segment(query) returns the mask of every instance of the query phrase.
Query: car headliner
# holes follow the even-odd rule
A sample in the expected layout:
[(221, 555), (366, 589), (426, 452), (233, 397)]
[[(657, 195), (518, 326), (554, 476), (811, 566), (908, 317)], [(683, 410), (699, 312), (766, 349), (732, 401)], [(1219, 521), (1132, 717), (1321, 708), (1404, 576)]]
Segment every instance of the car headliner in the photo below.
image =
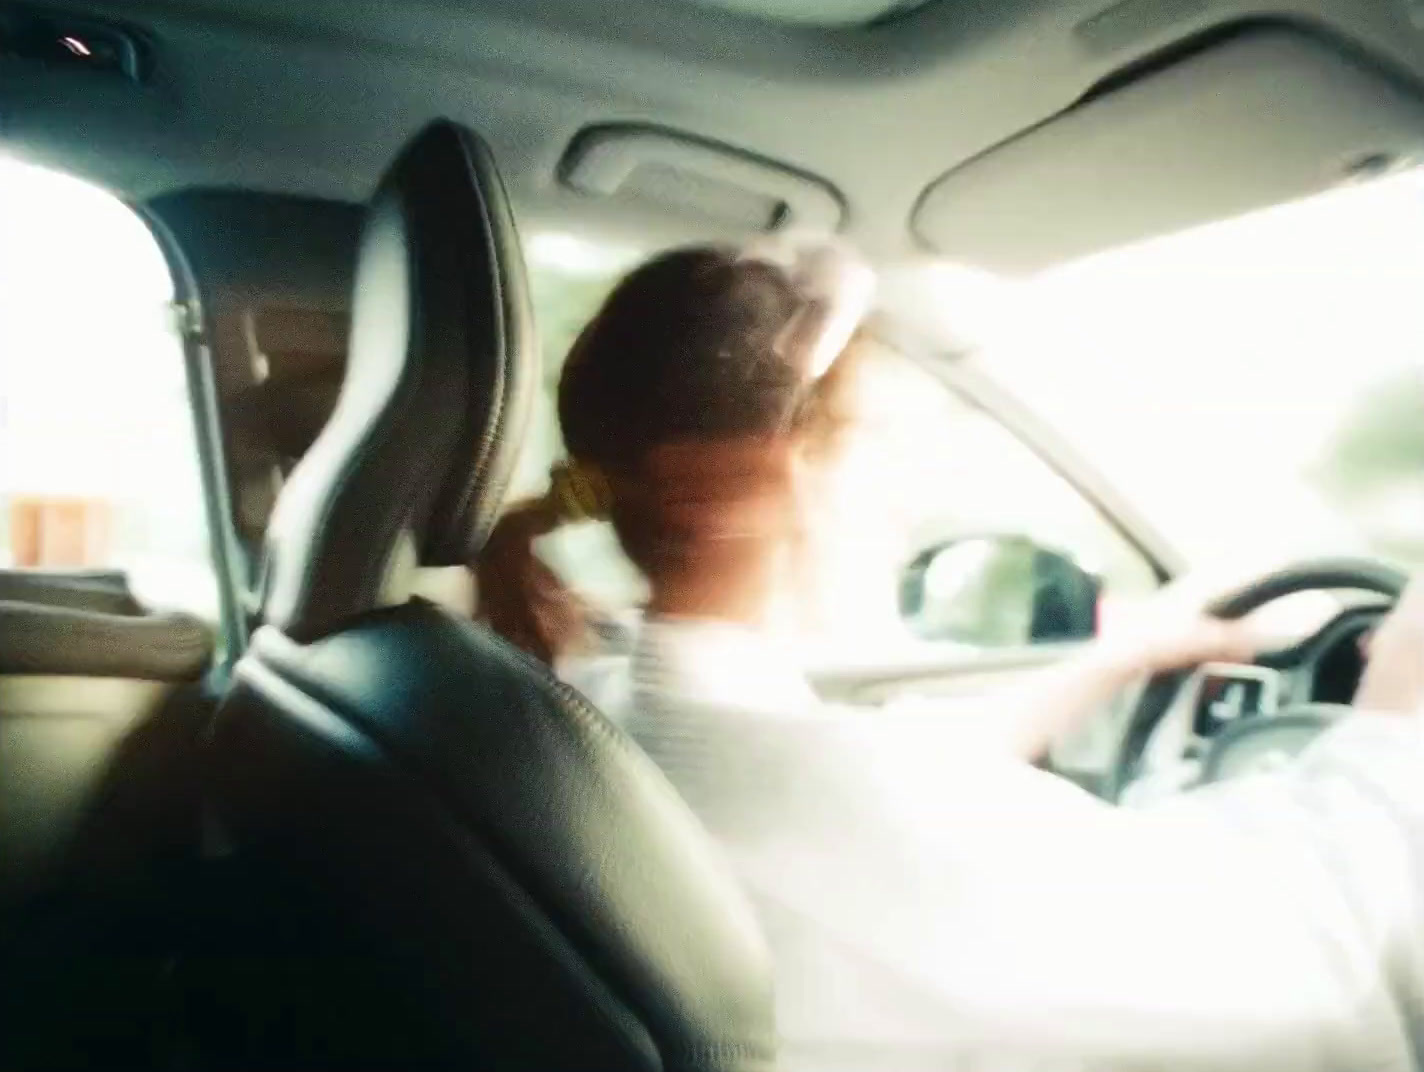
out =
[[(48, 5), (124, 21), (148, 36), (157, 62), (148, 87), (81, 76), (60, 78), (29, 63), (0, 63), (0, 139), (22, 155), (96, 181), (135, 201), (181, 188), (224, 186), (352, 200), (363, 198), (401, 141), (432, 116), (443, 115), (466, 122), (490, 139), (524, 220), (673, 238), (697, 230), (689, 219), (636, 217), (560, 187), (555, 168), (574, 135), (593, 122), (653, 123), (744, 149), (826, 179), (846, 200), (848, 233), (874, 254), (897, 257), (917, 247), (909, 221), (925, 190), (938, 176), (1066, 110), (1103, 80), (1213, 26), (1266, 15), (1324, 27), (1397, 72), (1424, 72), (1424, 40), (1404, 0), (1219, 0), (1126, 0), (1105, 10), (1104, 0), (934, 0), (867, 27), (819, 27), (776, 22), (680, 0), (437, 0), (353, 3), (346, 0), (141, 0), (123, 4), (63, 1)], [(1189, 168), (1172, 181), (1192, 184)]]

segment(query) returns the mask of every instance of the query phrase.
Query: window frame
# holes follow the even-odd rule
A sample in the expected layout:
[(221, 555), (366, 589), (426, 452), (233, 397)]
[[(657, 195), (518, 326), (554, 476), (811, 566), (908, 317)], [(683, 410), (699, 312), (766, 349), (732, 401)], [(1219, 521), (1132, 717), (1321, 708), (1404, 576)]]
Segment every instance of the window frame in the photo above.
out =
[(221, 418), (209, 340), (213, 332), (188, 255), (162, 219), (143, 205), (123, 201), (147, 227), (166, 262), (175, 293), (170, 307), (182, 350), (189, 408), (194, 430), (209, 539), (209, 552), (217, 585), (219, 606), (218, 641), (211, 671), (219, 687), (230, 678), (234, 665), (247, 648), (249, 633), (245, 602), (246, 582), (239, 568), (241, 557), (222, 442)]
[(907, 352), (953, 393), (991, 418), (1055, 474), (1063, 479), (1145, 562), (1159, 585), (1168, 583), (1185, 569), (1185, 560), (1170, 542), (1093, 466), (1063, 438), (990, 375), (975, 366), (972, 354), (957, 354), (941, 351), (929, 357)]

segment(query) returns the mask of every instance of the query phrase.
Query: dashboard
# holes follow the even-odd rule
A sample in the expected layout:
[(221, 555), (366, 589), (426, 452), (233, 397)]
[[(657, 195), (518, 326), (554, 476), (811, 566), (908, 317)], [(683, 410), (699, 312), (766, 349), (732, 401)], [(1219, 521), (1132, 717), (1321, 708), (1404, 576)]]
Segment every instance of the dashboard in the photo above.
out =
[(1315, 661), (1310, 686), (1310, 700), (1320, 703), (1350, 704), (1364, 672), (1368, 641), (1378, 620), (1377, 615), (1371, 623), (1355, 622), (1352, 628), (1342, 631)]
[[(1203, 762), (1214, 739), (1245, 719), (1270, 719), (1306, 704), (1349, 705), (1363, 675), (1369, 638), (1388, 608), (1371, 604), (1346, 610), (1307, 642), (1262, 656), (1255, 665), (1217, 663), (1202, 665), (1186, 679), (1173, 702), (1147, 740), (1138, 777), (1125, 789), (1120, 802), (1129, 805), (1145, 803), (1193, 786), (1203, 774)], [(1289, 759), (1289, 748), (1272, 752), (1263, 750), (1257, 758), (1261, 769)], [(1284, 743), (1292, 739), (1286, 732), (1271, 737)]]

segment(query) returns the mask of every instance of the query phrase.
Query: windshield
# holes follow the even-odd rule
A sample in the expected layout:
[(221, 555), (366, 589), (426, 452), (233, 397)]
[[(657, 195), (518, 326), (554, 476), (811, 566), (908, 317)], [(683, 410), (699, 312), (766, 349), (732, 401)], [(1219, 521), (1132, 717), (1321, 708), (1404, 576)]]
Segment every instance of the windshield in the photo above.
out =
[(1316, 553), (1370, 553), (1409, 565), (1424, 565), (1424, 327), (1419, 296), (1424, 290), (1424, 173), (1416, 171), (1090, 258), (1044, 274), (1023, 287), (1008, 325), (973, 358), (1067, 439), (1193, 565), (1236, 565)]

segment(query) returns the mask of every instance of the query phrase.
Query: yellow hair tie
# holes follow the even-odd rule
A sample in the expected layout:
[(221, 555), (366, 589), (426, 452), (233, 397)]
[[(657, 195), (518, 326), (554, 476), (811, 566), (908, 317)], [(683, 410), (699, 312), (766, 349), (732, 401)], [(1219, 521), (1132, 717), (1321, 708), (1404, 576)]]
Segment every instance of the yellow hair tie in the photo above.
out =
[(587, 520), (607, 520), (611, 509), (613, 493), (605, 476), (594, 466), (571, 459), (552, 466), (551, 473), (550, 499), (555, 505), (561, 520), (573, 522)]

